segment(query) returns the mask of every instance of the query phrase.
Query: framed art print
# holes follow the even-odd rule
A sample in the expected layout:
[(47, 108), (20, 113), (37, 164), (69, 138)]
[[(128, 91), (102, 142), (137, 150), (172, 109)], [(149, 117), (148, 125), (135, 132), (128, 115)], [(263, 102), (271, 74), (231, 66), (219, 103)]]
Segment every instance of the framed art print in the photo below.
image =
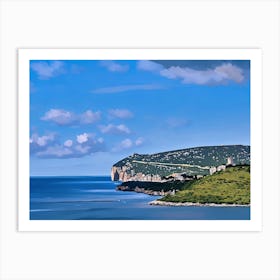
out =
[(261, 93), (261, 51), (257, 49), (18, 49), (19, 107), (19, 231), (76, 231), (261, 231)]

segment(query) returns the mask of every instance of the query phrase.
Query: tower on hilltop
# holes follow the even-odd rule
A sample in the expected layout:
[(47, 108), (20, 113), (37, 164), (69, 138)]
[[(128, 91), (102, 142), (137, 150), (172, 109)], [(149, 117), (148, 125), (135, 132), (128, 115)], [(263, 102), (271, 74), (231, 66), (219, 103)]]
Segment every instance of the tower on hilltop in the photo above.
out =
[(227, 161), (226, 166), (230, 166), (234, 165), (234, 162), (232, 156), (231, 156), (227, 158)]

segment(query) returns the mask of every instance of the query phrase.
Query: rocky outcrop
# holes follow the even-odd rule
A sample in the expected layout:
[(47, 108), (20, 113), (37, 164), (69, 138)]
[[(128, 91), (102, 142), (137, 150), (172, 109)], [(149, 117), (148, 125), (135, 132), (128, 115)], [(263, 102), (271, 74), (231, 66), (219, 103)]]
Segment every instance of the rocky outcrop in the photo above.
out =
[(119, 181), (120, 179), (121, 168), (113, 166), (111, 170), (111, 180), (114, 181)]
[(183, 203), (179, 202), (172, 202), (157, 200), (156, 200), (149, 202), (150, 205), (163, 206), (180, 206), (178, 207), (185, 206), (191, 206), (210, 207), (208, 206), (215, 207), (248, 207), (251, 205), (249, 204), (244, 205), (236, 204), (229, 204), (223, 203), (219, 204), (211, 203), (203, 203), (205, 204), (200, 203), (184, 202)]
[(202, 176), (201, 175), (189, 176), (183, 173), (174, 173), (168, 176), (162, 177), (157, 174), (149, 174), (137, 173), (133, 175), (130, 173), (126, 166), (119, 167), (115, 166), (113, 166), (111, 170), (111, 180), (114, 181), (119, 181), (126, 182), (130, 181), (145, 182), (157, 182), (161, 183), (166, 182), (179, 181), (183, 182), (201, 178)]
[(111, 170), (111, 180), (114, 181), (120, 181), (125, 182), (130, 180), (133, 176), (127, 172), (127, 170), (126, 166), (119, 167), (113, 166)]
[(113, 166), (111, 170), (111, 180), (114, 181), (120, 181), (124, 182), (131, 181), (152, 182), (160, 182), (164, 181), (162, 179), (159, 175), (155, 174), (156, 175), (150, 174), (146, 175), (142, 173), (131, 174), (126, 166), (119, 167), (117, 166)]
[(117, 190), (124, 191), (132, 191), (140, 193), (144, 193), (150, 195), (159, 196), (163, 196), (167, 194), (167, 192), (166, 194), (163, 190), (161, 191), (156, 191), (150, 190), (143, 188), (139, 187), (135, 186), (137, 187), (132, 188), (128, 186), (122, 186), (122, 185), (117, 187)]
[[(116, 189), (122, 191), (132, 191), (140, 193), (144, 193), (149, 195), (158, 196), (173, 195), (175, 194), (176, 190), (172, 189), (167, 191), (163, 189), (159, 190), (157, 190), (147, 189), (147, 186), (145, 186), (145, 182), (138, 182), (134, 181), (131, 185), (125, 185), (123, 184), (117, 187)], [(146, 184), (148, 184), (147, 181)]]

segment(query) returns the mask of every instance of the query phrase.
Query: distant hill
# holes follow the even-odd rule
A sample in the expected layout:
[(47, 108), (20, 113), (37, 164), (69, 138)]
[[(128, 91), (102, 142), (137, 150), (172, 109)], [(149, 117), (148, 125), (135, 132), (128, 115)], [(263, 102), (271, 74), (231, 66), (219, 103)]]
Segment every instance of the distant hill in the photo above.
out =
[(227, 164), (227, 158), (232, 158), (234, 164), (239, 165), (250, 164), (250, 146), (240, 145), (225, 145), (221, 146), (209, 146), (190, 148), (153, 154), (134, 154), (121, 160), (113, 165), (111, 173), (112, 180), (120, 180), (124, 181), (133, 180), (137, 180), (142, 176), (148, 176), (145, 180), (149, 181), (149, 176), (147, 175), (154, 175), (154, 181), (160, 181), (160, 177), (167, 176), (174, 173), (184, 173), (188, 175), (208, 175), (210, 167), (214, 167)]

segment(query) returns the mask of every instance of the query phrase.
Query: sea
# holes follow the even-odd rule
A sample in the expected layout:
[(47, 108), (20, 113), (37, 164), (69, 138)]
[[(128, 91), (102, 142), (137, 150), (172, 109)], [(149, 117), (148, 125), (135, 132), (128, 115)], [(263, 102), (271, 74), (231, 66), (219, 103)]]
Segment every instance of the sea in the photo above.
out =
[(250, 220), (250, 207), (236, 207), (180, 206), (159, 206), (149, 205), (149, 202), (160, 198), (160, 196), (153, 196), (141, 193), (122, 191), (117, 191), (116, 188), (121, 182), (113, 182), (109, 176), (72, 176), (68, 177), (30, 177), (30, 219), (33, 220)]

